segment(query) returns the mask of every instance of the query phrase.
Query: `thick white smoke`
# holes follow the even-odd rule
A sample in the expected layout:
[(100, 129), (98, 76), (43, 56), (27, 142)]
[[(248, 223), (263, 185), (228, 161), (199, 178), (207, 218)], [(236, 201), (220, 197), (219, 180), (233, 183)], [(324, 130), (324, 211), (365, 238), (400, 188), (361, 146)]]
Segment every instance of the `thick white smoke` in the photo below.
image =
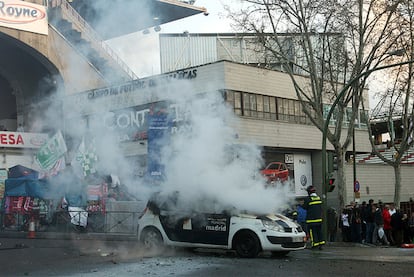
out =
[(199, 94), (195, 94), (189, 81), (176, 81), (175, 85), (169, 85), (170, 89), (165, 96), (184, 108), (186, 117), (186, 127), (171, 135), (170, 144), (164, 146), (162, 150), (162, 159), (166, 167), (166, 180), (162, 185), (161, 189), (167, 193), (178, 191), (185, 205), (198, 205), (194, 208), (213, 209), (217, 212), (225, 208), (232, 207), (240, 211), (247, 211), (259, 213), (279, 212), (285, 208), (293, 196), (288, 185), (281, 185), (275, 188), (265, 189), (265, 181), (259, 173), (262, 162), (260, 147), (246, 141), (239, 141), (237, 134), (238, 130), (234, 129), (235, 123), (240, 119), (236, 117), (230, 107), (225, 104), (223, 96), (217, 91), (212, 91)]
[[(150, 192), (160, 190), (166, 194), (178, 191), (185, 205), (189, 208), (222, 210), (224, 208), (232, 207), (240, 211), (246, 210), (251, 212), (264, 213), (275, 212), (283, 210), (294, 196), (287, 185), (280, 185), (269, 189), (265, 189), (265, 181), (259, 174), (260, 168), (263, 164), (260, 147), (249, 141), (242, 141), (238, 138), (236, 126), (239, 119), (225, 103), (222, 96), (218, 91), (210, 90), (206, 84), (204, 93), (194, 91), (191, 85), (191, 81), (175, 80), (170, 79), (167, 84), (161, 84), (150, 91), (150, 98), (169, 101), (184, 108), (185, 114), (181, 116), (187, 120), (185, 127), (180, 129), (181, 122), (177, 122), (179, 131), (172, 134), (170, 142), (161, 148), (162, 162), (166, 168), (166, 180), (158, 187), (154, 187), (136, 175), (137, 169), (137, 164), (146, 164), (145, 157), (126, 157), (126, 153), (122, 149), (123, 145), (118, 140), (116, 130), (105, 127), (102, 123), (102, 114), (88, 115), (87, 123), (80, 115), (73, 117), (73, 113), (77, 110), (78, 106), (70, 106), (65, 100), (65, 112), (72, 112), (72, 118), (66, 118), (63, 126), (53, 126), (58, 129), (62, 129), (66, 136), (72, 138), (70, 151), (73, 155), (68, 155), (67, 163), (71, 163), (78, 146), (83, 138), (94, 139), (95, 152), (99, 158), (97, 166), (98, 172), (103, 175), (115, 174), (119, 176), (122, 183), (128, 186), (129, 191), (135, 193), (136, 198), (144, 201), (150, 197)], [(93, 107), (97, 111), (109, 112), (111, 107)], [(43, 118), (43, 125), (49, 122), (53, 125), (54, 111), (49, 119)], [(72, 65), (74, 77), (80, 75), (77, 65)], [(67, 83), (65, 87), (74, 87), (74, 84)], [(98, 102), (92, 102), (88, 105), (97, 105)], [(143, 57), (147, 53), (138, 53)], [(131, 92), (137, 94), (141, 92)]]

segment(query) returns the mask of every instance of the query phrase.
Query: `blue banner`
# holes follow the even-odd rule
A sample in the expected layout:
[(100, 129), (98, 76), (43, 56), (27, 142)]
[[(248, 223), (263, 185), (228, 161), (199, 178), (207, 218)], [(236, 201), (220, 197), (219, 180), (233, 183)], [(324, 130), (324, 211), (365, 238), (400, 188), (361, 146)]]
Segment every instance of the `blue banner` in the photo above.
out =
[(161, 149), (167, 145), (169, 145), (170, 140), (171, 128), (171, 123), (167, 113), (160, 113), (156, 114), (150, 114), (148, 117), (148, 147), (147, 164), (148, 168), (147, 173), (147, 177), (152, 181), (160, 181), (165, 180), (165, 165), (162, 156)]

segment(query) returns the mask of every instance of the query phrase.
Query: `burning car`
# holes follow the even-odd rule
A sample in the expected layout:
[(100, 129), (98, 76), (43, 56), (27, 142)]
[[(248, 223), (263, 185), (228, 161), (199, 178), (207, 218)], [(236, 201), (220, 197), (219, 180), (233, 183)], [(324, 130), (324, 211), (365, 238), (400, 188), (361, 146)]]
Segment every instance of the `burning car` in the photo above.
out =
[(289, 171), (285, 163), (279, 162), (270, 162), (262, 171), (261, 169), (261, 174), (266, 178), (268, 182), (280, 181), (283, 182), (288, 180), (289, 175)]
[(257, 215), (236, 213), (230, 209), (220, 212), (202, 212), (177, 208), (176, 201), (171, 199), (161, 202), (151, 198), (138, 221), (138, 239), (146, 250), (153, 250), (167, 246), (198, 248), (210, 248), (234, 250), (240, 257), (247, 258), (256, 257), (261, 251), (270, 251), (273, 255), (282, 256), (294, 250), (300, 250), (305, 248), (306, 240), (306, 234), (299, 225), (290, 219), (280, 214)]

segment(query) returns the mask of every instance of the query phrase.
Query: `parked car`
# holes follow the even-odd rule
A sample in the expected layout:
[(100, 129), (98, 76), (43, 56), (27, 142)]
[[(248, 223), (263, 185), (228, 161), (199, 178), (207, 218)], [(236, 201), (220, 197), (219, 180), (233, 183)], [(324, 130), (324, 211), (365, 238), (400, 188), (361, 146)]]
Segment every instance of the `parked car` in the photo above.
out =
[(304, 249), (306, 242), (306, 234), (298, 224), (290, 219), (280, 214), (258, 215), (234, 213), (228, 210), (221, 212), (214, 212), (186, 211), (175, 208), (175, 200), (169, 200), (161, 202), (151, 199), (138, 221), (138, 239), (146, 250), (153, 250), (165, 246), (187, 247), (194, 248), (210, 248), (235, 250), (238, 256), (246, 258), (255, 257), (262, 251), (270, 251), (273, 255), (282, 256), (287, 254), (291, 251)]
[(266, 177), (268, 182), (280, 181), (283, 182), (288, 180), (289, 175), (289, 171), (285, 163), (279, 162), (271, 162), (264, 168), (266, 169), (261, 170), (261, 174), (265, 177)]

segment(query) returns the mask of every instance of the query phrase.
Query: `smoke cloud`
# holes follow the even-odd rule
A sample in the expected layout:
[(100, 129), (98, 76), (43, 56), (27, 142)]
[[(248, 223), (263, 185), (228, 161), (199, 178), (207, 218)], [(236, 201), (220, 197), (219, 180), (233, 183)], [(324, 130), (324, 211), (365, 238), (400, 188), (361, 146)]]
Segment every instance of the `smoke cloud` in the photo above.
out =
[[(165, 195), (178, 192), (184, 208), (219, 211), (230, 208), (240, 211), (259, 213), (279, 212), (285, 209), (294, 196), (287, 185), (278, 184), (271, 188), (265, 188), (265, 179), (258, 173), (263, 163), (260, 147), (249, 141), (242, 141), (238, 138), (236, 126), (239, 119), (226, 104), (220, 92), (208, 89), (207, 83), (204, 93), (194, 91), (189, 80), (169, 80), (167, 84), (161, 84), (151, 90), (148, 99), (165, 100), (179, 107), (181, 112), (174, 116), (177, 124), (170, 137), (169, 142), (164, 144), (160, 150), (162, 163), (165, 167), (166, 179), (155, 186), (145, 178), (137, 175), (138, 167), (147, 165), (146, 156), (129, 156), (125, 149), (125, 143), (120, 143), (116, 129), (110, 129), (102, 123), (105, 113), (110, 112), (111, 107), (93, 107), (98, 112), (92, 115), (76, 114), (78, 107), (65, 100), (65, 116), (71, 114), (70, 118), (66, 117), (63, 126), (55, 126), (56, 105), (50, 105), (51, 109), (43, 114), (52, 116), (42, 119), (42, 124), (47, 124), (63, 131), (67, 139), (69, 151), (66, 163), (71, 163), (83, 137), (93, 140), (96, 153), (99, 158), (96, 166), (99, 174), (104, 175), (115, 174), (119, 176), (121, 181), (138, 200), (146, 201), (153, 192), (160, 191)], [(73, 75), (80, 76), (77, 67), (73, 64)], [(64, 84), (68, 87), (76, 87), (72, 84)], [(147, 53), (140, 53), (144, 58)], [(98, 105), (97, 102), (89, 105)], [(61, 102), (60, 97), (55, 98)]]
[(158, 96), (167, 99), (177, 104), (182, 112), (178, 123), (177, 121), (178, 131), (171, 133), (170, 144), (165, 144), (161, 150), (163, 162), (166, 168), (166, 180), (161, 185), (160, 190), (167, 194), (178, 192), (184, 205), (197, 205), (196, 209), (212, 210), (217, 212), (230, 207), (240, 211), (247, 211), (259, 213), (280, 212), (294, 196), (289, 190), (289, 186), (280, 184), (273, 188), (265, 189), (265, 181), (259, 172), (263, 162), (261, 155), (261, 148), (251, 142), (239, 141), (237, 131), (234, 127), (240, 119), (235, 116), (231, 108), (227, 106), (221, 93), (206, 89), (206, 93), (196, 94), (191, 86), (191, 81), (176, 80), (173, 84), (169, 83), (169, 91), (163, 91), (163, 95)]

